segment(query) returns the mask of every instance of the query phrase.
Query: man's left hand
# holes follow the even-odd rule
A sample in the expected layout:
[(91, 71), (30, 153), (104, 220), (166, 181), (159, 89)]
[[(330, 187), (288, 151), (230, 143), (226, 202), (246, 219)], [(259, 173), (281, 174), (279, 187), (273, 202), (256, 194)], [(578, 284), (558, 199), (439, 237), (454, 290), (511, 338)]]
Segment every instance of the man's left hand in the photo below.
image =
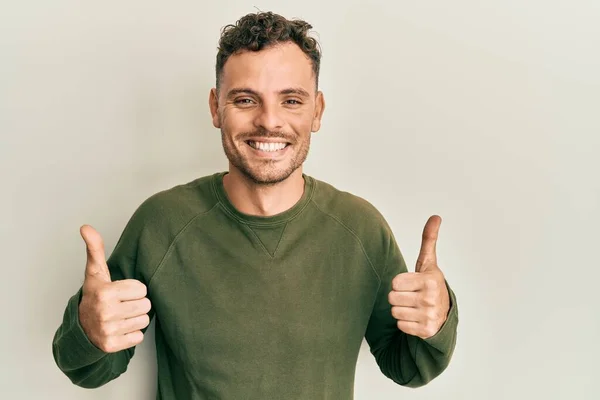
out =
[(392, 290), (387, 297), (392, 306), (391, 310), (393, 317), (397, 319), (397, 325), (399, 329), (408, 334), (425, 339), (435, 335), (446, 320), (450, 305), (449, 294), (445, 282), (445, 278), (437, 264), (436, 245), (441, 219), (438, 215), (429, 217), (423, 231), (421, 248), (414, 273), (408, 272), (399, 274), (392, 280)]

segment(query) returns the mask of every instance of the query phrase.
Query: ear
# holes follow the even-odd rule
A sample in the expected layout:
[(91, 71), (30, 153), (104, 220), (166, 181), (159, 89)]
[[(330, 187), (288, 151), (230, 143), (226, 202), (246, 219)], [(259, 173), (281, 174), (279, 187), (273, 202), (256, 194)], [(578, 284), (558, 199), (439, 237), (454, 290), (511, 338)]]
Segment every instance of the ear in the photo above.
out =
[(316, 132), (320, 130), (321, 124), (321, 120), (325, 107), (325, 102), (323, 93), (318, 90), (315, 103), (315, 112), (314, 117), (312, 122), (311, 131)]
[(221, 128), (221, 124), (219, 116), (218, 107), (218, 93), (216, 89), (217, 88), (212, 88), (209, 95), (209, 106), (212, 118), (213, 126), (216, 128)]

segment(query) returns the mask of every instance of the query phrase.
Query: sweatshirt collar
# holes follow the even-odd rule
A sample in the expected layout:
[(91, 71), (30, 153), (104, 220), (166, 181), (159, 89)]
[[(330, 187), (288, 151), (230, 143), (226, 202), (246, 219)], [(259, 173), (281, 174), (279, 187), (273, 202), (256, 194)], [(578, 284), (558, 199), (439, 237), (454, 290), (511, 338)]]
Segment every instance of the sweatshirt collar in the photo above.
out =
[(303, 173), (304, 183), (304, 191), (300, 199), (290, 208), (280, 213), (270, 216), (264, 216), (252, 215), (240, 212), (231, 202), (228, 197), (223, 184), (223, 177), (229, 172), (225, 171), (221, 171), (213, 174), (212, 185), (218, 200), (227, 214), (242, 223), (257, 226), (268, 226), (286, 223), (299, 215), (305, 208), (311, 200), (314, 190), (315, 184), (313, 178)]

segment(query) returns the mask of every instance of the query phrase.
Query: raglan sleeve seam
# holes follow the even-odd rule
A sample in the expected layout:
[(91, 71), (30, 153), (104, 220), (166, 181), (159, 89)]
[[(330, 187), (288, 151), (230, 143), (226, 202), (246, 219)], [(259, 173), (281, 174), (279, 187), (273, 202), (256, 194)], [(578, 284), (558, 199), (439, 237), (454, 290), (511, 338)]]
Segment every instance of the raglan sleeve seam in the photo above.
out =
[(209, 210), (206, 210), (196, 214), (190, 218), (190, 220), (186, 223), (182, 227), (171, 241), (165, 253), (156, 267), (149, 277), (147, 285), (149, 289), (154, 279), (154, 278), (162, 267), (163, 267), (166, 261), (173, 250), (177, 242), (191, 224), (199, 218), (203, 217), (209, 214), (216, 209), (220, 202), (216, 202)]
[(331, 218), (339, 224), (353, 236), (360, 246), (361, 250), (378, 281), (379, 286), (382, 284), (381, 275), (377, 270), (371, 260), (368, 254), (362, 241), (356, 232), (346, 225), (340, 219), (333, 215), (325, 211), (319, 207), (317, 203), (313, 199), (313, 203), (318, 210), (327, 216)]

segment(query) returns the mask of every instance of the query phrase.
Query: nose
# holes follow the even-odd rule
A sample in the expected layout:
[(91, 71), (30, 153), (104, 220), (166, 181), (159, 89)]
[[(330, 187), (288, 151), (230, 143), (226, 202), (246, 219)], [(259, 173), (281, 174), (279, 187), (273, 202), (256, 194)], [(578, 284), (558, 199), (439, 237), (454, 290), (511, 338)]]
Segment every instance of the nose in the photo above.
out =
[(268, 104), (267, 102), (263, 102), (257, 111), (256, 117), (254, 122), (256, 127), (261, 128), (267, 131), (271, 132), (275, 132), (283, 130), (284, 123), (281, 115), (281, 111), (277, 104)]

